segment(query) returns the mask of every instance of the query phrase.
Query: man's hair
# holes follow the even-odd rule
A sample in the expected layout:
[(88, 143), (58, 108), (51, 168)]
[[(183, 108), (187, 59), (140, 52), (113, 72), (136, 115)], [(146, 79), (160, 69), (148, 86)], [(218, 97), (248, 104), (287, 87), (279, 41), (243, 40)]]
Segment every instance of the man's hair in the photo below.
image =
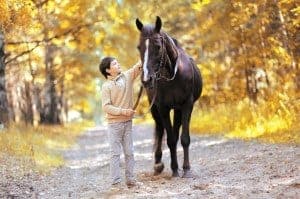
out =
[(106, 70), (106, 69), (110, 69), (110, 65), (113, 60), (115, 60), (115, 58), (113, 57), (106, 57), (102, 59), (100, 64), (99, 67), (100, 72), (101, 72), (106, 79), (107, 79), (107, 76), (110, 75)]

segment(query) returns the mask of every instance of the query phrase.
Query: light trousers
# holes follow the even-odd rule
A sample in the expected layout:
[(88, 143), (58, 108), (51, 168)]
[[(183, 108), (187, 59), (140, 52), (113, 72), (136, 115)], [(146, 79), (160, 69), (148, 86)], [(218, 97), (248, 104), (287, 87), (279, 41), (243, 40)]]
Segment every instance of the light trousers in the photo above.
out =
[(120, 157), (122, 149), (124, 154), (125, 160), (125, 172), (126, 182), (134, 180), (134, 176), (133, 172), (134, 166), (134, 161), (132, 133), (132, 120), (129, 121), (124, 122), (112, 123), (108, 124), (108, 130), (110, 145), (110, 169), (111, 183), (114, 184), (121, 182), (120, 165)]

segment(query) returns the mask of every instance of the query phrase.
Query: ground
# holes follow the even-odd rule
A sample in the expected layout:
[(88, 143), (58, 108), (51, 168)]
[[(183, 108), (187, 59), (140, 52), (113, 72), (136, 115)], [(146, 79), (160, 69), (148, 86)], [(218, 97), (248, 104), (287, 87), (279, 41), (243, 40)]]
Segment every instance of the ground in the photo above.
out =
[[(48, 174), (40, 174), (30, 170), (30, 165), (25, 168), (19, 168), (21, 162), (5, 154), (1, 154), (0, 159), (1, 168), (0, 173), (0, 198), (131, 198), (296, 198), (300, 198), (300, 146), (295, 146), (261, 143), (257, 141), (247, 141), (231, 139), (227, 139), (221, 136), (201, 136), (193, 134), (191, 138), (190, 153), (190, 161), (194, 177), (188, 179), (171, 177), (169, 153), (165, 140), (163, 148), (163, 161), (165, 165), (165, 169), (161, 175), (153, 176), (153, 125), (135, 125), (133, 131), (136, 163), (135, 172), (140, 185), (132, 188), (126, 188), (124, 181), (119, 191), (111, 191), (109, 180), (109, 146), (107, 140), (107, 133), (104, 126), (99, 126), (88, 131), (79, 138), (77, 144), (67, 151), (61, 150), (66, 162), (65, 166), (54, 170)], [(182, 165), (183, 155), (182, 148), (179, 141), (178, 146), (178, 157), (179, 165)], [(122, 156), (122, 171), (124, 171), (124, 161)], [(26, 162), (31, 160), (22, 160), (22, 166)]]

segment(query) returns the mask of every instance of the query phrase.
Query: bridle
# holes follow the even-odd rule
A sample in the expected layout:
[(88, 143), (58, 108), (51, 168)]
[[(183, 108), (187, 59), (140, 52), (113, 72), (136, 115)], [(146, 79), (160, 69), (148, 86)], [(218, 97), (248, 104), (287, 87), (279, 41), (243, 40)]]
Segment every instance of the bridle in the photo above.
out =
[[(161, 70), (166, 62), (166, 58), (167, 54), (165, 44), (165, 37), (162, 35), (160, 35), (160, 38), (162, 38), (162, 55), (161, 55), (158, 69), (154, 74), (150, 76), (153, 80), (154, 86), (154, 94), (151, 101), (150, 106), (147, 112), (142, 115), (146, 115), (151, 109), (154, 104), (155, 101), (157, 96), (157, 82), (160, 80), (170, 81), (174, 80), (178, 70), (179, 54), (177, 50), (176, 49), (177, 57), (176, 64), (174, 69), (174, 73), (172, 77), (170, 78), (167, 77), (163, 75), (162, 74)], [(134, 110), (136, 109), (143, 91), (143, 86), (144, 88), (143, 84), (140, 88), (137, 100), (133, 108)], [(167, 38), (172, 44), (174, 47), (175, 50), (176, 48), (176, 46), (172, 39), (172, 38), (165, 33)], [(151, 38), (152, 37), (148, 37), (149, 41)]]
[[(178, 51), (176, 51), (177, 55), (176, 66), (175, 64), (174, 72), (173, 76), (170, 78), (167, 77), (162, 74), (161, 69), (162, 69), (164, 64), (166, 64), (166, 58), (167, 54), (165, 44), (165, 37), (161, 35), (160, 36), (162, 39), (162, 54), (160, 60), (159, 67), (158, 65), (158, 70), (152, 75), (150, 76), (153, 78), (155, 83), (159, 80), (171, 81), (174, 80), (175, 77), (178, 69), (178, 55), (179, 57)], [(175, 49), (176, 46), (172, 39), (165, 33), (168, 40), (171, 42)], [(171, 62), (170, 64), (172, 64)]]

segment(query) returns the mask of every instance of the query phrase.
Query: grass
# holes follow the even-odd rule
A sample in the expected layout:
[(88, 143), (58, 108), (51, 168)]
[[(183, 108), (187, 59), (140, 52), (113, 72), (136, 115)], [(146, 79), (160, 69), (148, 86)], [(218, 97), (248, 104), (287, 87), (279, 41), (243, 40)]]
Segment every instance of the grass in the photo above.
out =
[(79, 123), (72, 123), (64, 125), (43, 125), (36, 127), (31, 126), (27, 126), (23, 124), (11, 124), (7, 129), (0, 131), (0, 152), (1, 152), (15, 156), (28, 157), (34, 161), (34, 167), (40, 170), (46, 171), (54, 167), (58, 167), (64, 164), (63, 157), (56, 151), (59, 149), (64, 149), (68, 148), (73, 145), (76, 139), (87, 127), (91, 126), (91, 122), (86, 121)]
[(246, 99), (236, 104), (222, 104), (203, 111), (197, 110), (192, 117), (191, 127), (191, 131), (208, 134), (222, 134), (229, 138), (239, 138), (247, 140), (252, 139), (256, 139), (273, 143), (285, 143), (300, 144), (300, 117), (298, 113), (299, 109), (299, 105), (296, 103), (294, 104), (278, 98), (266, 102), (262, 102), (258, 105), (253, 105), (249, 106), (249, 101)]

